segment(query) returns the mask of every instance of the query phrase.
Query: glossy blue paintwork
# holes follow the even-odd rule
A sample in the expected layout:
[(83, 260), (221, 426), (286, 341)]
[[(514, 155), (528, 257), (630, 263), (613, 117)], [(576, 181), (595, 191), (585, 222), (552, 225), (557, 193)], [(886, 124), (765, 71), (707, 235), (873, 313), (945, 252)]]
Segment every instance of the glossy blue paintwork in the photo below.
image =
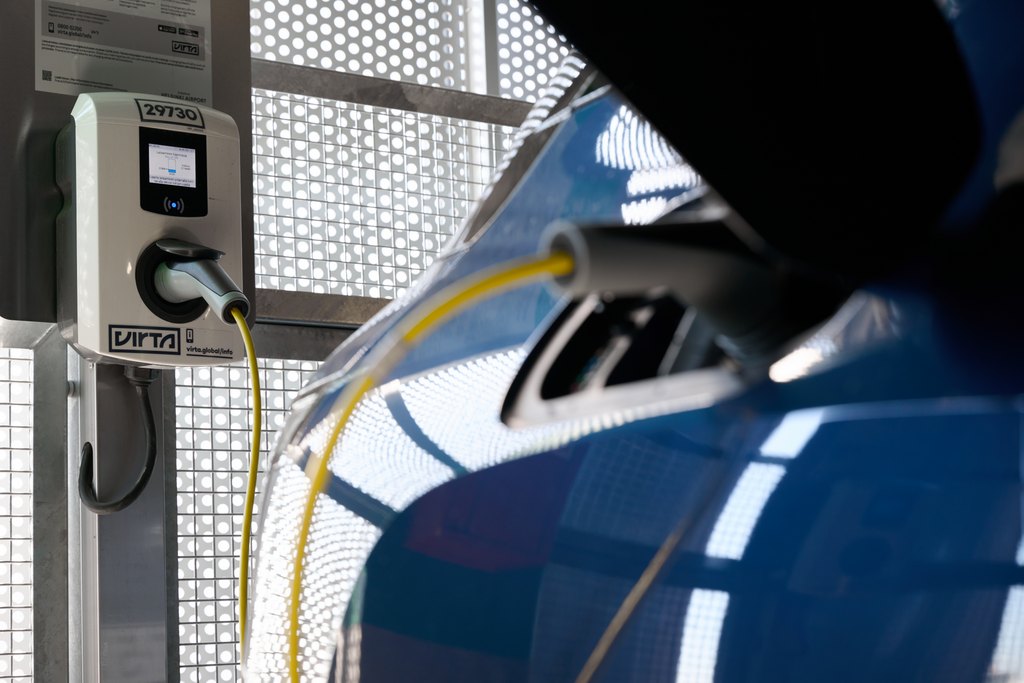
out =
[[(594, 434), (561, 449), (473, 474), (427, 494), (396, 520), (367, 564), (367, 591), (362, 612), (363, 680), (400, 680), (422, 666), (435, 672), (418, 680), (572, 680), (661, 541), (681, 519), (692, 519), (681, 550), (630, 626), (597, 680), (801, 680), (985, 680), (994, 665), (1002, 675), (1022, 674), (1020, 589), (1024, 582), (1021, 549), (1021, 441), (1020, 380), (1002, 383), (1006, 394), (977, 393), (994, 388), (976, 374), (947, 372), (957, 359), (897, 334), (868, 353), (815, 377), (785, 385), (759, 384), (740, 397), (709, 409), (665, 416)], [(409, 638), (433, 645), (412, 660), (396, 656)]]
[[(844, 318), (844, 309), (802, 348), (817, 353), (791, 378), (752, 377), (740, 393), (704, 408), (637, 419), (605, 414), (570, 424), (510, 430), (497, 419), (502, 399), (526, 352), (563, 301), (547, 284), (524, 287), (459, 315), (414, 349), (390, 375), (391, 385), (355, 412), (352, 436), (339, 447), (327, 505), (339, 515), (313, 532), (312, 541), (341, 547), (317, 566), (322, 600), (303, 611), (322, 679), (354, 681), (573, 681), (647, 563), (674, 528), (684, 530), (679, 549), (627, 625), (594, 681), (1011, 681), (1024, 679), (1024, 557), (1021, 484), (1024, 365), (1019, 358), (1019, 312), (979, 310), (945, 294), (911, 269), (858, 290), (859, 313)], [(281, 670), (280, 592), (271, 578), (291, 551), (287, 519), (297, 514), (295, 482), (329, 425), (328, 409), (348, 380), (363, 371), (359, 360), (406, 312), (432, 292), (479, 269), (536, 251), (542, 230), (554, 219), (620, 222), (633, 169), (610, 167), (596, 151), (602, 136), (635, 114), (609, 89), (566, 117), (491, 227), (474, 240), (451, 248), (417, 287), (335, 353), (298, 403), (270, 470), (247, 668), (254, 680)], [(978, 173), (991, 175), (995, 147), (1022, 102), (1020, 85), (1000, 99), (989, 85), (978, 86), (989, 124)], [(975, 217), (991, 190), (972, 180), (954, 214)], [(984, 63), (986, 48), (973, 32), (964, 49), (970, 59)], [(693, 188), (679, 185), (648, 196), (667, 200)], [(964, 0), (953, 21), (971, 21), (974, 3)], [(1003, 64), (1013, 74), (1023, 53), (1018, 49)]]

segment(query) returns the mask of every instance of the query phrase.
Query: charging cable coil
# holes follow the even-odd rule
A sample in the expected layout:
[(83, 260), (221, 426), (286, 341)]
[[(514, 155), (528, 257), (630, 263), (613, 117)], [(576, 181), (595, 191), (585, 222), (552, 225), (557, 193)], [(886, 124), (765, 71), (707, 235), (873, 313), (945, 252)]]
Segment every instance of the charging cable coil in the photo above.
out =
[(135, 482), (127, 493), (118, 499), (106, 502), (99, 500), (93, 484), (93, 466), (94, 454), (91, 442), (86, 442), (82, 450), (78, 481), (78, 490), (81, 501), (89, 510), (99, 515), (105, 515), (119, 512), (133, 503), (143, 491), (150, 480), (155, 463), (157, 450), (155, 421), (149, 395), (149, 386), (158, 378), (155, 370), (126, 365), (124, 374), (128, 382), (134, 387), (138, 400), (140, 413), (145, 431), (146, 453), (143, 467)]

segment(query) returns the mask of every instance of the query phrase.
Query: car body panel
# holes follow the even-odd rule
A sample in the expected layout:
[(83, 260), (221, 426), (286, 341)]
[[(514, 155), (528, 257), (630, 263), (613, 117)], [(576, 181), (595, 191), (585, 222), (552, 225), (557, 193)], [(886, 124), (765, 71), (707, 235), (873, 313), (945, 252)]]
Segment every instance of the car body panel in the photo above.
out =
[[(329, 482), (310, 533), (301, 609), (302, 667), (310, 681), (564, 681), (578, 676), (662, 547), (673, 550), (590, 680), (613, 681), (1010, 681), (1024, 679), (1024, 556), (1021, 485), (1024, 365), (1019, 358), (1019, 309), (1004, 307), (1011, 290), (994, 293), (1000, 308), (985, 307), (990, 290), (952, 285), (912, 264), (859, 282), (832, 315), (793, 339), (762, 367), (719, 367), (733, 382), (721, 393), (701, 391), (671, 375), (638, 380), (606, 402), (585, 400), (572, 417), (511, 426), (501, 416), (525, 361), (570, 302), (552, 283), (533, 284), (505, 293), (455, 316), (418, 344), (356, 408), (331, 458)], [(286, 671), (287, 602), (299, 514), (310, 484), (305, 471), (324, 448), (333, 425), (332, 406), (345, 387), (371, 371), (365, 362), (403, 318), (433, 293), (482, 269), (537, 252), (552, 221), (644, 225), (701, 202), (711, 190), (614, 86), (579, 87), (573, 106), (546, 114), (527, 134), (539, 142), (502, 201), (448, 248), (420, 281), (336, 351), (296, 401), (267, 471), (245, 669), (251, 680), (273, 679)], [(1014, 113), (1024, 104), (1020, 82), (989, 112), (992, 85), (979, 85), (983, 141), (976, 165), (989, 175)], [(950, 212), (978, 223), (993, 188), (969, 179)], [(946, 13), (956, 32), (985, 3), (965, 1)], [(1024, 51), (1009, 50), (999, 74), (1014, 73)], [(958, 35), (967, 54), (993, 51)], [(763, 179), (784, 194), (785, 177)]]

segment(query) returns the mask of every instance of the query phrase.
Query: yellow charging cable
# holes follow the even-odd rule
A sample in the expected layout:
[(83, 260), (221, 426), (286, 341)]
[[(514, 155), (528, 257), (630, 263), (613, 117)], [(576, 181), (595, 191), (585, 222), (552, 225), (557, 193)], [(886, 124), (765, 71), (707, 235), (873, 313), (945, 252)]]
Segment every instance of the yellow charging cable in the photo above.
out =
[(261, 392), (256, 353), (251, 334), (244, 317), (238, 308), (234, 307), (230, 310), (243, 338), (251, 377), (253, 401), (253, 426), (252, 445), (248, 471), (248, 478), (241, 535), (239, 587), (239, 644), (240, 650), (245, 647), (245, 634), (247, 615), (248, 587), (248, 573), (250, 557), (250, 540), (260, 449), (261, 425)]
[(573, 259), (566, 254), (556, 253), (547, 256), (524, 259), (486, 270), (450, 285), (412, 310), (374, 350), (365, 363), (366, 372), (361, 380), (350, 382), (336, 399), (329, 414), (334, 420), (334, 426), (321, 454), (307, 462), (306, 473), (311, 483), (299, 529), (293, 567), (289, 609), (289, 681), (299, 683), (299, 621), (305, 552), (316, 502), (328, 479), (330, 459), (344, 426), (358, 404), (416, 343), (445, 320), (472, 304), (500, 293), (541, 279), (568, 275), (573, 269)]

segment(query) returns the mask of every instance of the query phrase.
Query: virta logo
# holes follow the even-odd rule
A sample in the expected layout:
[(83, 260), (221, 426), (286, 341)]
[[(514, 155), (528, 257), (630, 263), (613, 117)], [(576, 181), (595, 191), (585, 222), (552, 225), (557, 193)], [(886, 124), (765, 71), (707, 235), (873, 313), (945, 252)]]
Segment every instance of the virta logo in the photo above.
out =
[(180, 355), (181, 351), (180, 336), (180, 329), (176, 328), (132, 326), (128, 325), (110, 325), (108, 329), (108, 344), (111, 352), (128, 353), (140, 353), (174, 355)]
[(176, 53), (197, 56), (199, 55), (199, 46), (195, 44), (177, 41), (172, 41), (172, 51)]

